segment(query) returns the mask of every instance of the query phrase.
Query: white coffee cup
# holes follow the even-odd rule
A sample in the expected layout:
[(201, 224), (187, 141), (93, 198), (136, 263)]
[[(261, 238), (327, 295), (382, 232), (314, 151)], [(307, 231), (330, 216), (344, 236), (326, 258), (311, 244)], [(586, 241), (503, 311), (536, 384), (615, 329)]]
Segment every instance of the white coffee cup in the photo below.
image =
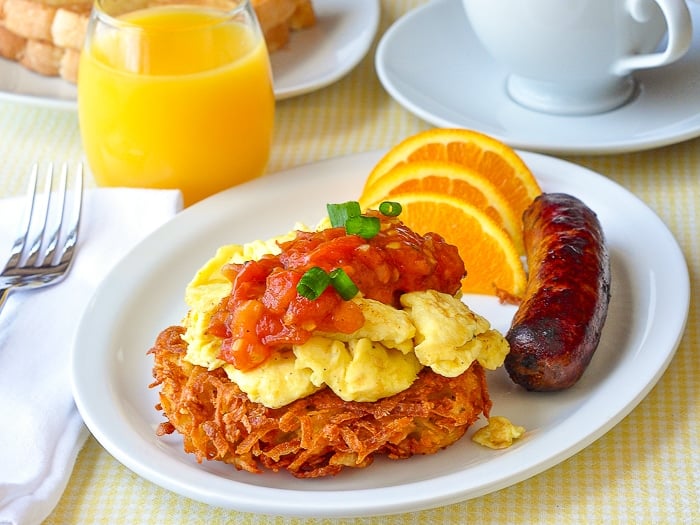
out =
[[(676, 61), (689, 49), (692, 38), (692, 22), (685, 0), (462, 0), (467, 17), (476, 36), (494, 59), (508, 69), (507, 91), (515, 101), (533, 110), (558, 114), (592, 114), (607, 111), (623, 105), (635, 95), (637, 85), (631, 73), (639, 69), (660, 67)], [(656, 52), (665, 34), (667, 36), (665, 48)]]

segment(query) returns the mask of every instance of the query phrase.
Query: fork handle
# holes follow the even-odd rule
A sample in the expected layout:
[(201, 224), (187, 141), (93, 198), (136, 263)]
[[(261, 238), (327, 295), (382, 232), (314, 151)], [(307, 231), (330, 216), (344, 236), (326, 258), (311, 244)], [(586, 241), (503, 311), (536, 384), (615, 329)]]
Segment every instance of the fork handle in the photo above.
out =
[(11, 291), (14, 287), (12, 286), (11, 286), (1, 289), (0, 290), (0, 311), (2, 311), (3, 307), (6, 302), (6, 301), (9, 296)]

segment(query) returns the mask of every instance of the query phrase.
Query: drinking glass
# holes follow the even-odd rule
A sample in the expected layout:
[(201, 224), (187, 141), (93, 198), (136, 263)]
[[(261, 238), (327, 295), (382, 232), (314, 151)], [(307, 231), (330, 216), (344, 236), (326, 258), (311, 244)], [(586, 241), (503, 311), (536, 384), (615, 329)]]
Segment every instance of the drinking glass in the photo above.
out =
[(249, 0), (95, 0), (78, 71), (78, 102), (81, 137), (88, 162), (98, 185), (181, 189), (186, 206), (226, 188), (262, 175), (268, 162), (272, 140), (275, 102), (269, 58), (264, 38)]

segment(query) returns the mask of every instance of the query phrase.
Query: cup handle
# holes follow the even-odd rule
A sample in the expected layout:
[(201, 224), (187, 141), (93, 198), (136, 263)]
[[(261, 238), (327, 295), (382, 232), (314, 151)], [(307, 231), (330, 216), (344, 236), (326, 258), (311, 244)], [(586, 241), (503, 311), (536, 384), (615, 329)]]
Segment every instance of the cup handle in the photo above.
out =
[[(617, 61), (613, 67), (617, 75), (626, 75), (632, 70), (657, 67), (672, 63), (677, 60), (687, 52), (692, 42), (692, 23), (689, 8), (684, 0), (652, 0), (661, 8), (667, 23), (668, 40), (666, 49), (662, 52), (625, 57)], [(648, 18), (649, 0), (628, 0), (627, 8), (633, 18), (640, 22), (645, 22)]]

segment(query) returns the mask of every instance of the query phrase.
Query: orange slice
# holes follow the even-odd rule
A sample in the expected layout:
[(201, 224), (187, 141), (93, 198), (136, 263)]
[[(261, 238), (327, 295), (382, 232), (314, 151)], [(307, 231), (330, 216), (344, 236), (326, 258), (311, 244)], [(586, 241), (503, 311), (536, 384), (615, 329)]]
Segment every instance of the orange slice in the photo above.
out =
[(366, 187), (370, 187), (382, 176), (399, 164), (424, 160), (443, 160), (457, 163), (480, 172), (499, 188), (519, 219), (535, 197), (541, 193), (539, 185), (527, 166), (512, 148), (493, 138), (475, 131), (463, 129), (435, 128), (413, 135), (392, 148), (376, 165), (366, 181)]
[[(408, 192), (391, 195), (391, 200), (401, 203), (403, 209), (399, 217), (405, 224), (418, 233), (437, 232), (448, 242), (457, 247), (467, 269), (467, 277), (463, 280), (462, 292), (500, 296), (502, 291), (514, 297), (523, 297), (526, 284), (526, 276), (522, 262), (512, 240), (500, 226), (484, 212), (459, 198), (432, 192)], [(368, 207), (377, 208), (380, 202)]]
[(445, 161), (416, 161), (399, 164), (375, 180), (373, 184), (366, 186), (358, 201), (363, 206), (388, 199), (395, 194), (419, 191), (427, 191), (460, 198), (483, 211), (506, 231), (512, 239), (519, 254), (524, 254), (521, 221), (505, 198), (500, 190), (481, 173), (459, 164)]

